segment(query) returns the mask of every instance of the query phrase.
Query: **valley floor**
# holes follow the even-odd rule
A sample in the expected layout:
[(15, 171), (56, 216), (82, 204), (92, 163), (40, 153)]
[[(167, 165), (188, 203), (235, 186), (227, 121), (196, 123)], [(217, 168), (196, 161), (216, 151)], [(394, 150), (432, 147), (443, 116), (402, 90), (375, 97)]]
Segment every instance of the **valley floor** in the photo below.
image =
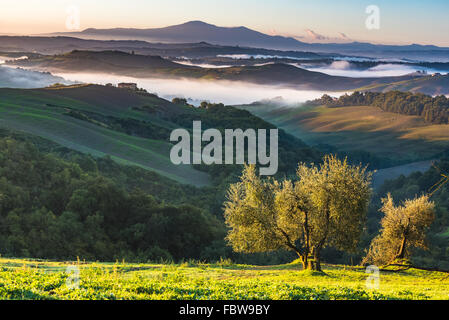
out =
[[(364, 268), (356, 267), (324, 265), (324, 275), (301, 270), (298, 264), (292, 264), (273, 266), (257, 266), (237, 265), (227, 262), (208, 264), (189, 262), (181, 264), (136, 264), (120, 262), (112, 263), (59, 262), (24, 259), (12, 259), (0, 258), (0, 299), (89, 299), (172, 300), (176, 299), (189, 300), (249, 300), (269, 299), (278, 300), (326, 300), (393, 299), (449, 299), (449, 277), (443, 273), (412, 270), (400, 272), (380, 272), (379, 289), (367, 289), (366, 280), (370, 275), (366, 273)], [(79, 268), (79, 285), (76, 289), (77, 283), (76, 268)]]

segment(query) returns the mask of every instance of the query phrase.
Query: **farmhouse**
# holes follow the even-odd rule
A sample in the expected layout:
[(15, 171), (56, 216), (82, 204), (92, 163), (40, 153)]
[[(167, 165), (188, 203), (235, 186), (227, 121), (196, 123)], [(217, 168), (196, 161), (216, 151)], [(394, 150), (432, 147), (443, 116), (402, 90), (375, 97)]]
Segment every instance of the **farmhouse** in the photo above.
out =
[(136, 91), (138, 88), (136, 83), (119, 83), (118, 86), (118, 88), (127, 89)]

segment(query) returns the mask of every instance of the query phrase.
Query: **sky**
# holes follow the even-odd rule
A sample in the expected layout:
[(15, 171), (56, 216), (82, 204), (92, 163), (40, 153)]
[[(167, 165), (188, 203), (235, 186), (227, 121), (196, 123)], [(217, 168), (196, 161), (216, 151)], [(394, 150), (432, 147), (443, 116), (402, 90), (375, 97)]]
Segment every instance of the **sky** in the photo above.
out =
[[(306, 42), (325, 42), (364, 41), (389, 44), (431, 44), (449, 47), (449, 0), (368, 0), (230, 0), (75, 0), (0, 0), (0, 34), (34, 34), (69, 31), (66, 25), (78, 26), (67, 22), (73, 14), (73, 6), (79, 10), (79, 29), (121, 27), (144, 28), (164, 27), (194, 20), (198, 20), (221, 26), (243, 26), (272, 35), (291, 36)], [(369, 5), (375, 5), (379, 10), (379, 28), (367, 28), (366, 22), (374, 12), (365, 13)]]

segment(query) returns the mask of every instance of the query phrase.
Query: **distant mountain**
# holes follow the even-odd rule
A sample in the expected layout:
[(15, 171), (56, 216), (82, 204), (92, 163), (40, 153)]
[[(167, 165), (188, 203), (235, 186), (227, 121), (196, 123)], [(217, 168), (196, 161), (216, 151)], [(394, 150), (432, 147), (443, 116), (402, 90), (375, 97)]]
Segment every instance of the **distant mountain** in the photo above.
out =
[(132, 39), (156, 41), (172, 43), (203, 42), (202, 41), (214, 44), (233, 46), (245, 46), (266, 48), (279, 49), (298, 49), (303, 43), (293, 38), (278, 36), (271, 36), (243, 27), (220, 27), (199, 21), (193, 21), (182, 24), (163, 28), (145, 29), (124, 28), (104, 29), (98, 29), (90, 28), (78, 33), (69, 33), (71, 35), (97, 39)]
[(100, 29), (90, 28), (81, 32), (59, 33), (55, 35), (67, 35), (91, 39), (117, 39), (157, 41), (167, 43), (206, 42), (218, 45), (255, 47), (261, 48), (287, 50), (296, 50), (331, 53), (360, 54), (372, 57), (395, 58), (435, 61), (449, 60), (449, 48), (415, 44), (403, 46), (393, 45), (378, 45), (360, 42), (344, 43), (331, 43), (325, 44), (302, 42), (290, 37), (272, 36), (244, 27), (221, 27), (200, 21), (193, 21), (182, 24), (161, 28), (144, 29), (126, 28)]
[(423, 76), (413, 75), (398, 77), (368, 78), (356, 78), (333, 76), (318, 72), (313, 72), (287, 64), (278, 63), (255, 66), (241, 66), (225, 68), (204, 68), (179, 64), (157, 56), (146, 56), (116, 51), (75, 51), (61, 55), (44, 56), (8, 62), (9, 65), (19, 66), (41, 71), (62, 72), (104, 73), (141, 78), (166, 78), (173, 79), (186, 78), (202, 80), (218, 80), (241, 81), (259, 84), (274, 85), (281, 85), (297, 89), (312, 90), (350, 90), (366, 86), (372, 86), (389, 84), (395, 82), (412, 80)]

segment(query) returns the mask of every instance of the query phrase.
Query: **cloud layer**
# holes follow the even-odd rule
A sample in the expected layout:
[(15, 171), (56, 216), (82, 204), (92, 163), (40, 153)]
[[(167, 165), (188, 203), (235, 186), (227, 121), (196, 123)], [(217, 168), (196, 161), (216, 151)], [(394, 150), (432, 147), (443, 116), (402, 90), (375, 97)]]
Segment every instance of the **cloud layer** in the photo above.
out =
[(356, 68), (351, 62), (342, 60), (343, 61), (336, 61), (329, 65), (325, 66), (318, 66), (307, 67), (303, 65), (298, 67), (306, 68), (311, 71), (321, 72), (327, 74), (335, 76), (342, 76), (360, 78), (401, 76), (420, 71), (425, 71), (430, 74), (437, 72), (446, 73), (446, 72), (428, 68), (409, 65), (393, 64), (380, 64), (371, 68), (363, 70)]

